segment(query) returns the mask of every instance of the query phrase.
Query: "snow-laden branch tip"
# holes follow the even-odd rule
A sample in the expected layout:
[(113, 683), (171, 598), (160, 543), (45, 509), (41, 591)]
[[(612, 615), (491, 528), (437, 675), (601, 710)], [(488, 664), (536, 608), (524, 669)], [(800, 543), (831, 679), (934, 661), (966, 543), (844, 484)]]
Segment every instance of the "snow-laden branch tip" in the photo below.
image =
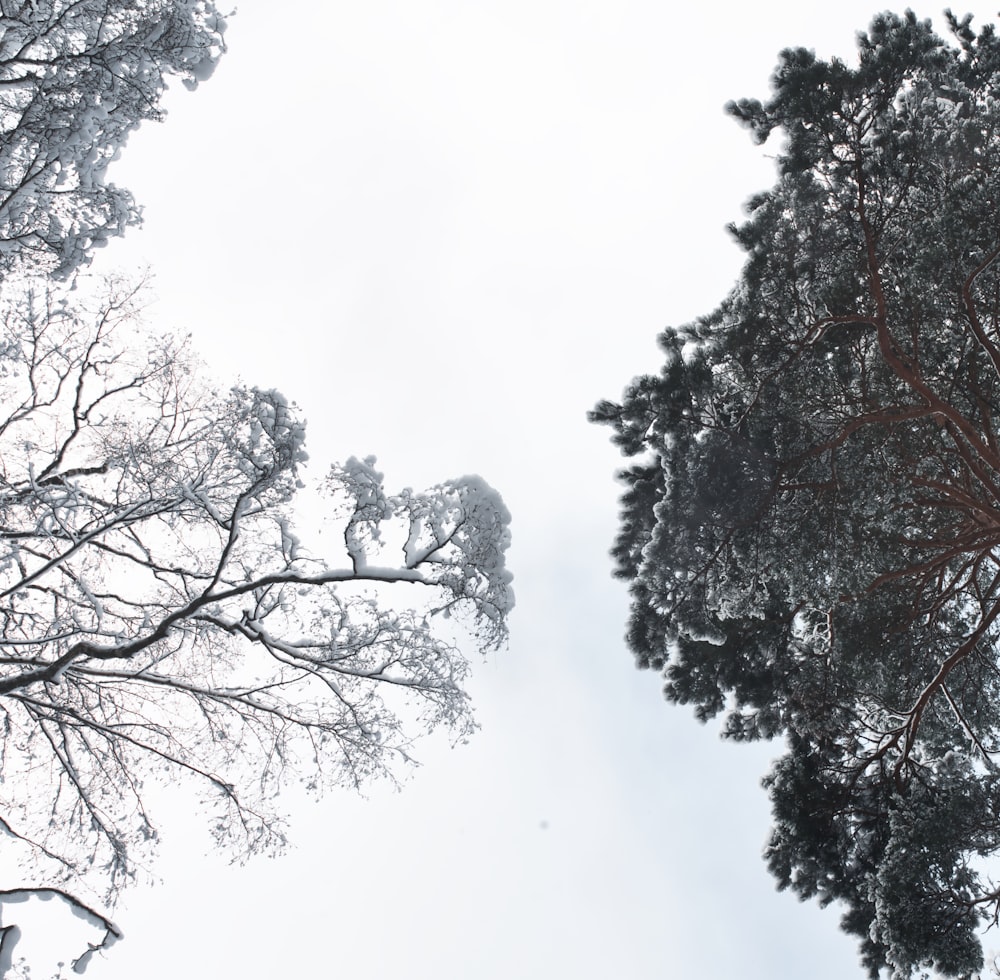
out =
[[(124, 936), (123, 930), (111, 920), (65, 890), (51, 887), (27, 887), (0, 890), (0, 920), (6, 906), (20, 904), (35, 899), (45, 902), (55, 899), (67, 907), (72, 914), (102, 934), (98, 942), (88, 942), (88, 948), (71, 962), (73, 973), (83, 974), (95, 953), (108, 950)], [(21, 936), (21, 931), (17, 925), (10, 924), (5, 926), (0, 925), (0, 977), (5, 976), (12, 967), (15, 947)]]

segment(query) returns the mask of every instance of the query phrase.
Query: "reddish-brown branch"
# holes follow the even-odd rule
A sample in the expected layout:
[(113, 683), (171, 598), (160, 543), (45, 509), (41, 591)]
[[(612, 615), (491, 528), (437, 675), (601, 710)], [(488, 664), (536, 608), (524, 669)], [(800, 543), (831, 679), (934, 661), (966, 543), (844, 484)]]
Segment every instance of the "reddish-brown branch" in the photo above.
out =
[(934, 678), (923, 689), (911, 709), (907, 712), (908, 718), (905, 728), (906, 734), (903, 750), (895, 768), (898, 775), (913, 748), (922, 717), (934, 694), (941, 689), (950, 674), (976, 647), (1000, 614), (1000, 603), (996, 603), (981, 620), (979, 625), (967, 639), (950, 655), (945, 659)]
[(976, 309), (972, 291), (976, 279), (994, 263), (1000, 256), (1000, 245), (997, 245), (969, 275), (962, 286), (962, 296), (970, 326), (978, 342), (988, 357), (999, 379), (1000, 377), (1000, 350), (988, 336), (983, 328)]

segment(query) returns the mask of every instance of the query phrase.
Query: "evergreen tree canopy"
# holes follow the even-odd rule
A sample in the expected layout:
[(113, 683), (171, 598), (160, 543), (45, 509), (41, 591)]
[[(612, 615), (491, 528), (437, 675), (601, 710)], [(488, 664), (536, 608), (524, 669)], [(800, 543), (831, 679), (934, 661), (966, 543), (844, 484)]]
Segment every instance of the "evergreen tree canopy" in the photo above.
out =
[(984, 865), (1000, 847), (1000, 249), (1000, 37), (948, 13), (949, 40), (909, 13), (880, 15), (859, 39), (857, 68), (798, 48), (781, 52), (769, 101), (742, 100), (727, 107), (760, 144), (780, 130), (777, 183), (750, 201), (748, 220), (731, 229), (748, 257), (738, 283), (714, 314), (662, 333), (663, 370), (634, 380), (620, 403), (601, 402), (591, 416), (614, 427), (614, 441), (635, 461), (623, 474), (622, 526), (613, 553), (633, 596), (628, 640), (640, 666), (663, 671), (667, 700), (693, 705), (700, 720), (722, 715), (724, 735), (738, 740), (781, 738), (787, 748), (766, 779), (775, 822), (765, 857), (781, 888), (846, 906), (843, 927), (858, 936), (870, 976), (887, 967), (899, 978), (930, 968), (943, 976), (969, 976), (983, 964), (979, 930), (1000, 917), (1000, 891)]

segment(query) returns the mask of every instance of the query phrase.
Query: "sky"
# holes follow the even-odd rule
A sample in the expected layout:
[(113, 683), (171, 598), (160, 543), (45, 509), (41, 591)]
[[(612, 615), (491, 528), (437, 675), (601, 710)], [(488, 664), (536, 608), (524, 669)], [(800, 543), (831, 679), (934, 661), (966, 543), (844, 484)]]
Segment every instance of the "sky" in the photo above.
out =
[[(346, 456), (376, 454), (390, 488), (423, 487), (463, 473), (479, 473), (501, 492), (513, 515), (512, 567), (517, 598), (509, 647), (477, 663), (471, 685), (481, 729), (467, 746), (428, 738), (403, 789), (330, 794), (317, 803), (287, 794), (293, 848), (281, 858), (230, 867), (195, 820), (180, 810), (165, 830), (156, 887), (137, 886), (115, 913), (126, 938), (87, 970), (93, 980), (363, 977), (450, 980), (652, 979), (845, 980), (863, 977), (853, 941), (838, 932), (838, 915), (777, 892), (760, 856), (770, 825), (767, 798), (759, 784), (776, 747), (723, 744), (716, 728), (663, 701), (657, 675), (635, 670), (623, 641), (627, 599), (607, 556), (616, 528), (618, 454), (585, 414), (600, 397), (617, 398), (633, 375), (659, 369), (656, 333), (714, 308), (735, 281), (741, 257), (724, 232), (750, 195), (772, 182), (772, 162), (721, 109), (729, 98), (764, 96), (778, 50), (791, 44), (852, 58), (854, 35), (878, 8), (869, 3), (692, 4), (676, 12), (653, 0), (368, 0), (364, 3), (243, 0), (227, 34), (228, 51), (212, 79), (192, 94), (176, 85), (166, 100), (168, 119), (136, 133), (112, 173), (144, 206), (145, 224), (100, 253), (96, 269), (151, 267), (155, 276), (152, 322), (188, 333), (219, 378), (281, 389), (307, 417), (313, 476)], [(916, 10), (944, 27), (938, 8)], [(995, 12), (979, 2), (977, 24)]]

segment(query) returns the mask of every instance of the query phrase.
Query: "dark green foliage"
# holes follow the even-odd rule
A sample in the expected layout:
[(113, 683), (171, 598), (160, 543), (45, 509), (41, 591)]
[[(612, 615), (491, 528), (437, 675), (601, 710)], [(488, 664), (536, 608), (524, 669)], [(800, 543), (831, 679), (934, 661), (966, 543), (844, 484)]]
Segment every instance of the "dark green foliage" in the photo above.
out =
[(880, 15), (859, 39), (859, 66), (821, 61), (803, 48), (782, 52), (769, 101), (743, 100), (728, 107), (760, 143), (781, 132), (777, 184), (751, 201), (748, 220), (731, 230), (748, 255), (740, 281), (715, 313), (661, 335), (665, 364), (659, 376), (636, 378), (620, 403), (601, 402), (591, 417), (613, 427), (616, 444), (636, 462), (623, 473), (622, 526), (613, 554), (633, 597), (628, 639), (640, 666), (663, 671), (667, 699), (692, 706), (701, 720), (722, 715), (725, 735), (736, 739), (783, 738), (787, 749), (767, 779), (776, 819), (766, 858), (781, 887), (846, 907), (842, 925), (860, 938), (864, 962), (874, 978), (883, 967), (904, 978), (927, 969), (952, 977), (970, 977), (983, 963), (978, 931), (1000, 914), (1000, 896), (982, 866), (1000, 847), (1000, 666), (1000, 267), (1000, 43), (991, 25), (974, 34), (969, 20), (947, 15), (951, 41), (909, 13)]

